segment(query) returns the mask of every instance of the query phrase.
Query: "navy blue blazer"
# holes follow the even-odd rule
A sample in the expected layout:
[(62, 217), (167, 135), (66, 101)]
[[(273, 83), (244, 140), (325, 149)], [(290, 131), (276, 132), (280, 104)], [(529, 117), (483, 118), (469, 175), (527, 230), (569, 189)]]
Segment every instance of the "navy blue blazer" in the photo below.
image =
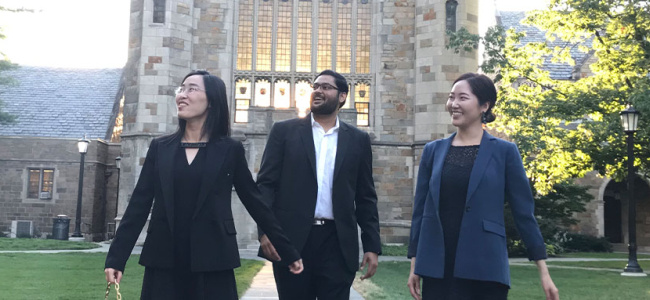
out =
[[(463, 217), (460, 230), (455, 263), (454, 276), (458, 278), (499, 282), (510, 286), (509, 266), (504, 223), (504, 205), (507, 200), (510, 204), (517, 228), (526, 246), (529, 260), (546, 259), (546, 248), (534, 215), (534, 201), (529, 184), (517, 146), (513, 143), (496, 138), (484, 131), (478, 153), (471, 172)], [(439, 213), (439, 200), (442, 171), (446, 155), (456, 133), (447, 138), (430, 142), (424, 148), (418, 173), (408, 253), (408, 258), (417, 257), (414, 272), (419, 275), (435, 278), (443, 278), (445, 258), (443, 233)]]

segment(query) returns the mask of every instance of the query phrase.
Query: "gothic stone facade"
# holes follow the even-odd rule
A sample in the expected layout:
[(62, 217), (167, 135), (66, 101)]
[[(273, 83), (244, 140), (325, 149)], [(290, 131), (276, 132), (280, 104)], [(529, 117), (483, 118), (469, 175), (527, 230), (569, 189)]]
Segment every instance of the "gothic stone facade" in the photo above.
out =
[[(478, 63), (475, 53), (455, 54), (445, 48), (446, 9), (444, 0), (356, 0), (358, 5), (370, 5), (371, 16), (370, 37), (370, 81), (369, 126), (363, 128), (373, 137), (373, 163), (383, 241), (389, 243), (407, 243), (411, 216), (412, 199), (421, 150), (426, 142), (444, 137), (453, 132), (443, 107), (451, 84), (456, 77), (465, 72), (476, 71)], [(186, 73), (193, 69), (206, 69), (226, 80), (234, 119), (235, 77), (237, 56), (238, 16), (240, 1), (220, 0), (131, 0), (129, 59), (125, 72), (124, 130), (122, 134), (122, 153), (123, 163), (118, 214), (118, 222), (125, 209), (141, 168), (150, 141), (153, 137), (174, 131), (177, 123), (173, 115), (175, 109), (173, 91)], [(248, 110), (248, 123), (233, 123), (233, 135), (244, 142), (251, 171), (257, 173), (270, 127), (275, 121), (297, 117), (296, 108), (285, 109), (251, 106)], [(254, 247), (256, 243), (256, 228), (234, 194), (233, 203), (240, 246)], [(464, 26), (472, 32), (478, 32), (479, 1), (461, 1), (454, 17), (458, 28)], [(356, 110), (347, 109), (342, 112), (342, 120), (356, 124)], [(310, 72), (312, 78), (317, 72)]]

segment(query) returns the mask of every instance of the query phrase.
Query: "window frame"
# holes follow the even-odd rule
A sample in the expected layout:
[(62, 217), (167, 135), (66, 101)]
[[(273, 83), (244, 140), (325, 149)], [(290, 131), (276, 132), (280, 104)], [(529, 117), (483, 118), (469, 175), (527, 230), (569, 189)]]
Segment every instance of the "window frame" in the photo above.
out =
[[(240, 27), (240, 17), (235, 18), (236, 24), (234, 34), (235, 51), (233, 62), (233, 83), (244, 78), (250, 82), (250, 92), (249, 107), (258, 107), (256, 99), (257, 91), (256, 83), (259, 78), (265, 78), (270, 84), (269, 99), (269, 105), (260, 106), (283, 110), (298, 110), (296, 92), (296, 83), (306, 80), (310, 82), (323, 70), (318, 69), (318, 60), (319, 5), (323, 0), (311, 0), (311, 48), (310, 56), (311, 60), (309, 72), (297, 72), (298, 66), (299, 13), (300, 4), (308, 1), (302, 0), (287, 0), (292, 3), (291, 40), (290, 54), (291, 53), (290, 71), (276, 71), (276, 52), (278, 37), (277, 19), (279, 14), (279, 4), (285, 0), (266, 0), (272, 3), (273, 10), (271, 15), (273, 22), (270, 64), (272, 69), (268, 71), (257, 71), (257, 49), (258, 15), (260, 4), (265, 0), (247, 0), (245, 4), (238, 0), (236, 7), (236, 16), (239, 16), (239, 11), (242, 5), (252, 5), (253, 18), (252, 23), (247, 25), (246, 32), (252, 31), (251, 45), (239, 45)], [(364, 29), (372, 35), (373, 29), (372, 23), (373, 5), (372, 1), (356, 0), (329, 0), (332, 6), (332, 32), (331, 63), (332, 69), (336, 71), (339, 58), (337, 48), (339, 5), (351, 5), (351, 18), (349, 22), (351, 38), (348, 73), (341, 73), (347, 80), (351, 87), (345, 109), (356, 109), (354, 87), (360, 82), (367, 84), (369, 89), (374, 86), (374, 78), (371, 64), (367, 68), (368, 73), (357, 73), (357, 45), (361, 42), (369, 42), (371, 36), (362, 41), (357, 38), (357, 32)], [(278, 80), (288, 80), (290, 87), (290, 107), (280, 108), (275, 107), (275, 85)], [(357, 17), (361, 11), (358, 5), (368, 5), (368, 13), (371, 17), (368, 28), (360, 29)], [(250, 60), (243, 71), (238, 69), (239, 49), (250, 49), (250, 53), (246, 53)], [(369, 110), (367, 125), (361, 125), (357, 122), (358, 127), (368, 127), (372, 126)], [(374, 93), (370, 93), (370, 97), (362, 102), (373, 103)], [(234, 123), (239, 124), (245, 123), (233, 117)], [(238, 94), (233, 88), (232, 100)], [(234, 110), (235, 114), (243, 109), (241, 108)], [(340, 4), (346, 1), (350, 3)], [(250, 10), (249, 6), (246, 11)]]
[[(27, 176), (26, 181), (25, 199), (31, 201), (39, 201), (50, 202), (54, 199), (56, 168), (52, 167), (26, 167)], [(33, 193), (30, 190), (32, 186), (31, 183), (31, 177), (32, 171), (38, 171), (39, 175), (38, 184), (38, 192), (36, 193), (36, 197), (33, 197)], [(49, 182), (50, 186), (49, 197), (43, 198), (41, 197), (41, 193), (48, 192), (43, 190), (45, 185), (45, 171), (51, 171), (51, 182)]]

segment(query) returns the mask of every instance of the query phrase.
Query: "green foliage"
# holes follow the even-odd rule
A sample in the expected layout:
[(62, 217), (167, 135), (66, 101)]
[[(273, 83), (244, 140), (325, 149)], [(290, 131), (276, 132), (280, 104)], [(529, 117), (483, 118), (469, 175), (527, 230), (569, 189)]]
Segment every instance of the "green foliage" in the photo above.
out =
[[(7, 86), (14, 85), (15, 81), (11, 77), (1, 74), (5, 71), (11, 70), (16, 68), (18, 66), (16, 64), (12, 63), (0, 49), (0, 98), (2, 93), (2, 87)], [(3, 102), (1, 98), (0, 100), (0, 125), (6, 125), (15, 123), (17, 117), (2, 111)], [(33, 12), (33, 10), (23, 8), (13, 9), (1, 6), (0, 7), (0, 12), (6, 11), (11, 12)], [(2, 33), (2, 29), (0, 26), (0, 39), (4, 39), (5, 35)]]
[[(614, 0), (610, 1), (590, 0), (552, 0), (548, 10), (530, 12), (523, 22), (546, 32), (546, 42), (524, 44), (520, 43), (526, 33), (496, 27), (490, 29), (483, 38), (462, 30), (450, 34), (448, 48), (458, 51), (478, 48), (479, 42), (484, 44), (486, 51), (482, 70), (493, 75), (499, 84), (499, 96), (495, 111), (497, 118), (494, 128), (517, 142), (528, 174), (537, 192), (544, 194), (551, 192), (556, 184), (581, 176), (594, 169), (602, 175), (622, 180), (626, 173), (626, 139), (621, 127), (619, 114), (629, 102), (641, 113), (635, 145), (635, 165), (640, 173), (650, 174), (650, 69), (650, 1)], [(556, 80), (542, 66), (550, 61), (580, 67), (576, 73), (592, 73), (583, 78)], [(573, 61), (569, 51), (576, 48), (586, 53), (587, 61)]]
[[(543, 236), (547, 245), (547, 251), (548, 255), (556, 255), (564, 252), (566, 236), (565, 230), (571, 225), (578, 223), (573, 216), (576, 213), (585, 211), (584, 205), (592, 200), (593, 196), (589, 194), (586, 187), (575, 184), (571, 182), (557, 183), (553, 188), (553, 191), (546, 194), (536, 193), (535, 201), (536, 209), (535, 214)], [(506, 203), (504, 212), (508, 252), (510, 256), (526, 256), (526, 249), (519, 235), (508, 203)]]
[(568, 233), (566, 236), (566, 240), (563, 244), (565, 252), (613, 252), (613, 247), (609, 241), (604, 237), (596, 237), (582, 234)]

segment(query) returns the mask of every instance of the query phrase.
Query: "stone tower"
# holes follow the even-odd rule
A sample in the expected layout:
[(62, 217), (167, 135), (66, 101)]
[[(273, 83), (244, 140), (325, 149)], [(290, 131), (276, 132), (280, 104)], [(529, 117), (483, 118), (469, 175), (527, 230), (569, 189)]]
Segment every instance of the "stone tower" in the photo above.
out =
[[(461, 74), (477, 70), (478, 61), (476, 52), (456, 54), (445, 48), (445, 30), (465, 27), (471, 32), (478, 33), (479, 0), (312, 0), (315, 17), (323, 6), (331, 5), (338, 18), (347, 4), (356, 9), (366, 4), (369, 8), (369, 72), (351, 76), (351, 82), (369, 83), (369, 100), (368, 126), (359, 127), (373, 137), (373, 170), (378, 195), (382, 240), (388, 243), (403, 243), (408, 241), (414, 185), (422, 147), (426, 142), (444, 137), (453, 132), (444, 105), (453, 80)], [(277, 21), (281, 5), (288, 5), (294, 31), (298, 26), (299, 3), (307, 1), (286, 0), (131, 0), (129, 58), (125, 72), (126, 80), (122, 142), (122, 170), (118, 216), (119, 222), (138, 178), (150, 140), (159, 135), (172, 132), (176, 129), (174, 90), (186, 73), (195, 68), (206, 69), (224, 80), (229, 90), (231, 117), (235, 117), (236, 92), (234, 86), (240, 75), (255, 76), (254, 72), (237, 72), (237, 39), (247, 37), (239, 33), (242, 2), (251, 4), (258, 19), (264, 7), (272, 7)], [(290, 109), (284, 109), (252, 105), (246, 109), (248, 122), (233, 123), (233, 136), (244, 143), (250, 168), (254, 174), (258, 171), (268, 132), (273, 122), (297, 116), (296, 102), (292, 99)], [(240, 246), (254, 247), (256, 243), (255, 225), (233, 194), (233, 205)], [(341, 119), (355, 125), (358, 113), (352, 106), (342, 111)], [(288, 74), (286, 79), (293, 85), (301, 75), (308, 78), (316, 74), (315, 69), (302, 75)], [(341, 22), (332, 25), (334, 31), (344, 28)], [(342, 49), (346, 44), (332, 43), (334, 49)], [(357, 21), (361, 16), (352, 12), (352, 20)], [(271, 47), (278, 45), (275, 32)], [(352, 38), (364, 32), (353, 30)], [(267, 76), (285, 76), (276, 72)], [(295, 52), (295, 38), (291, 45)], [(296, 87), (291, 86), (294, 97)]]

